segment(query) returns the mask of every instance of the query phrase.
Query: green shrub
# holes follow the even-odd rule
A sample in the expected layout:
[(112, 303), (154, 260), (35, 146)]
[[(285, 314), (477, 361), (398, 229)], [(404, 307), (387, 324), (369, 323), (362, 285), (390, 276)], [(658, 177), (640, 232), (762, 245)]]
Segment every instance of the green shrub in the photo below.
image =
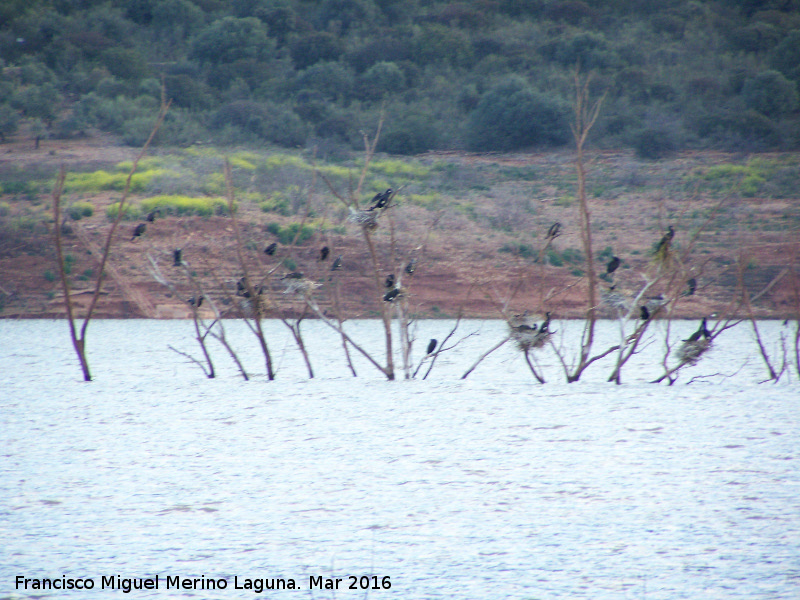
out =
[(221, 63), (226, 64), (245, 59), (263, 60), (270, 57), (274, 46), (274, 41), (268, 38), (266, 28), (260, 20), (254, 17), (249, 17), (241, 19), (227, 16), (213, 22), (199, 33), (193, 40), (190, 57), (202, 62), (217, 64)]
[(281, 192), (275, 192), (259, 203), (259, 206), (263, 212), (272, 212), (287, 216), (291, 213), (290, 206), (290, 202), (286, 195)]
[(378, 150), (394, 154), (409, 155), (419, 154), (437, 148), (439, 144), (438, 124), (435, 118), (429, 114), (408, 114), (403, 110), (397, 117), (386, 124), (379, 140)]
[[(163, 195), (147, 198), (140, 203), (142, 213), (148, 213), (156, 209), (160, 209), (164, 215), (193, 215), (207, 217), (214, 215), (223, 216), (228, 216), (228, 207), (226, 199), (217, 197), (191, 197), (179, 195)], [(234, 204), (234, 212), (236, 209), (236, 204)]]
[[(0, 217), (2, 217), (7, 216), (10, 212), (10, 207), (9, 203), (5, 202), (0, 202)], [(0, 188), (0, 193), (2, 193), (2, 191)]]
[(76, 221), (84, 217), (89, 217), (93, 215), (93, 206), (87, 202), (78, 201), (72, 204), (67, 211), (70, 218)]
[(296, 222), (283, 226), (274, 222), (267, 224), (267, 231), (271, 233), (277, 237), (279, 242), (284, 245), (291, 245), (297, 236), (297, 243), (299, 244), (309, 239), (315, 233), (315, 228), (313, 224), (301, 224)]
[(484, 150), (507, 151), (533, 146), (546, 146), (559, 145), (566, 142), (568, 130), (565, 109), (550, 97), (534, 92), (521, 77), (511, 76), (483, 96), (475, 110), (471, 115), (467, 124), (467, 141), (470, 149), (478, 151)]
[(742, 98), (748, 107), (770, 117), (779, 117), (795, 110), (798, 103), (798, 95), (795, 83), (789, 80), (777, 71), (765, 71), (746, 81), (742, 89)]
[(549, 249), (547, 255), (548, 261), (551, 265), (556, 267), (560, 267), (564, 265), (564, 261), (557, 251), (553, 249)]
[(51, 283), (55, 281), (56, 277), (54, 273), (50, 270), (46, 270), (43, 275), (46, 280)]
[(64, 257), (64, 272), (66, 275), (70, 275), (72, 271), (72, 268), (75, 262), (75, 257), (71, 254), (66, 254)]
[(633, 147), (637, 157), (644, 159), (653, 160), (664, 158), (671, 155), (676, 151), (677, 147), (674, 135), (666, 129), (662, 128), (646, 128), (633, 135)]
[[(129, 203), (126, 203), (123, 216), (123, 220), (130, 220), (139, 218), (141, 215), (141, 210), (137, 207), (134, 206)], [(106, 209), (106, 216), (108, 220), (113, 221), (117, 218), (119, 211), (119, 202), (116, 202), (109, 205)]]

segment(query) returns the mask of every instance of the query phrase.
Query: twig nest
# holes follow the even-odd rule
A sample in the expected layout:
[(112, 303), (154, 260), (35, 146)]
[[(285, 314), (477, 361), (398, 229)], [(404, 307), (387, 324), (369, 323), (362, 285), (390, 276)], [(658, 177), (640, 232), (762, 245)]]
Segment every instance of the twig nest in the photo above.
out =
[(651, 314), (652, 315), (656, 313), (660, 309), (665, 306), (669, 302), (660, 295), (658, 296), (648, 297), (646, 300), (645, 305)]
[(532, 349), (537, 349), (544, 346), (550, 336), (550, 332), (546, 331), (538, 331), (535, 325), (530, 325), (524, 322), (519, 323), (520, 319), (516, 318), (509, 323), (511, 336), (520, 350), (524, 352)]
[(284, 294), (290, 294), (307, 295), (321, 285), (305, 279), (300, 280), (287, 280), (287, 285)]
[(347, 218), (347, 220), (365, 229), (373, 230), (378, 227), (377, 218), (378, 220), (379, 211), (373, 210), (355, 210), (351, 208), (351, 211)]
[(628, 301), (624, 295), (613, 290), (609, 291), (604, 290), (601, 294), (601, 300), (603, 304), (615, 310), (619, 313), (623, 313), (629, 311), (629, 306)]
[(682, 365), (683, 364), (696, 365), (701, 356), (711, 348), (712, 340), (708, 339), (700, 339), (695, 341), (685, 341), (676, 352), (676, 356)]

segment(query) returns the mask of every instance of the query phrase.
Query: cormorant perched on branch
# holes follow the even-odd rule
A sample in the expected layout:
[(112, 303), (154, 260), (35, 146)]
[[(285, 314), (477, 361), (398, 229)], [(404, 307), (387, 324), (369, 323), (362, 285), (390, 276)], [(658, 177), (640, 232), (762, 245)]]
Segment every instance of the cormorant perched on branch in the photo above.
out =
[(436, 348), (437, 344), (438, 343), (436, 339), (431, 339), (427, 347), (426, 354), (429, 355), (433, 353)]
[(395, 300), (399, 295), (400, 294), (400, 290), (399, 288), (395, 288), (387, 292), (383, 297), (383, 301), (387, 302), (391, 302)]
[(417, 260), (418, 259), (414, 258), (409, 261), (405, 268), (405, 272), (409, 275), (413, 275), (414, 271), (415, 271), (415, 267)]
[(173, 251), (173, 260), (174, 258), (173, 266), (178, 267), (182, 266), (182, 248), (178, 248)]
[(668, 230), (663, 236), (659, 242), (656, 249), (656, 253), (660, 252), (664, 248), (668, 247), (675, 235), (675, 231), (672, 225), (668, 225)]
[(707, 327), (707, 318), (703, 317), (701, 324), (697, 331), (692, 334), (688, 339), (683, 341), (693, 342), (697, 342), (702, 336), (704, 339), (708, 339), (711, 337), (711, 333)]
[(370, 211), (384, 208), (387, 204), (392, 194), (392, 189), (390, 188), (385, 191), (386, 192), (376, 194), (372, 200), (372, 206), (366, 210)]
[(193, 297), (195, 296), (190, 297), (186, 302), (192, 306), (202, 307), (201, 306), (204, 298), (205, 297), (201, 295), (197, 298)]
[(331, 271), (336, 271), (341, 269), (342, 267), (342, 255), (338, 255), (336, 259), (334, 261), (331, 268)]
[(328, 246), (323, 246), (320, 251), (320, 261), (324, 261), (326, 260), (328, 256), (330, 251)]
[(384, 284), (386, 288), (391, 288), (393, 287), (395, 282), (395, 278), (394, 274), (388, 274), (386, 278)]
[(561, 223), (559, 222), (554, 222), (550, 227), (548, 231), (545, 239), (554, 239), (560, 235)]
[(648, 309), (644, 304), (640, 308), (640, 316), (641, 320), (645, 321), (649, 320), (650, 317), (650, 313)]
[(161, 212), (158, 208), (147, 214), (146, 219), (147, 222), (154, 222), (157, 214), (160, 216)]
[(551, 319), (551, 314), (550, 312), (546, 312), (546, 318), (539, 328), (539, 332), (549, 333), (549, 326)]
[(275, 251), (277, 247), (277, 244), (278, 243), (274, 242), (270, 244), (264, 249), (264, 253), (268, 255), (274, 255)]
[(612, 256), (611, 260), (606, 265), (607, 270), (607, 274), (611, 274), (615, 272), (621, 263), (621, 259), (616, 256)]
[(137, 237), (139, 237), (145, 233), (146, 229), (146, 223), (139, 223), (134, 230), (131, 240), (132, 241)]
[(686, 296), (690, 296), (694, 294), (696, 290), (697, 286), (697, 283), (696, 278), (693, 277), (687, 281), (688, 289), (683, 295)]
[(280, 279), (302, 279), (305, 275), (301, 272), (297, 271), (286, 274)]

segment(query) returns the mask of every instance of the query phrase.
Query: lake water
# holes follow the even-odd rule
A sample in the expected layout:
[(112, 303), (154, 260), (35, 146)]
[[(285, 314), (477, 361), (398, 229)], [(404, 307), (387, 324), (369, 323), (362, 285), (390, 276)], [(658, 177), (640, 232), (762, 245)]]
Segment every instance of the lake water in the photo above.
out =
[[(120, 590), (100, 589), (102, 576), (160, 577), (159, 591), (135, 590), (127, 596), (141, 598), (449, 598), (725, 599), (800, 598), (800, 391), (796, 376), (777, 385), (759, 384), (766, 372), (746, 326), (723, 333), (707, 356), (671, 387), (646, 383), (658, 374), (663, 343), (657, 334), (624, 372), (622, 387), (606, 383), (610, 362), (597, 364), (579, 384), (564, 384), (558, 361), (548, 348), (536, 355), (549, 383), (540, 386), (510, 344), (493, 353), (466, 381), (458, 378), (486, 350), (504, 337), (503, 323), (467, 321), (459, 331), (475, 334), (440, 359), (427, 381), (388, 381), (362, 359), (357, 360), (358, 379), (348, 374), (337, 335), (315, 321), (303, 325), (317, 377), (309, 381), (288, 330), (281, 323), (267, 323), (278, 379), (268, 382), (255, 340), (240, 324), (228, 323), (228, 334), (254, 379), (245, 383), (218, 344), (212, 347), (220, 377), (208, 381), (199, 369), (167, 346), (198, 356), (189, 321), (95, 321), (89, 329), (88, 349), (95, 381), (83, 384), (64, 321), (0, 321), (0, 598), (123, 597)], [(94, 590), (66, 592), (15, 589), (15, 578), (62, 578), (93, 578)], [(227, 579), (226, 590), (165, 589), (166, 576)], [(380, 355), (382, 330), (376, 322), (348, 323), (354, 336)], [(233, 588), (259, 578), (293, 578), (300, 591), (263, 591)], [(422, 321), (417, 332), (419, 351), (431, 337), (445, 338), (450, 321)], [(391, 589), (349, 590), (350, 576), (390, 577)], [(343, 579), (338, 590), (309, 590), (309, 576)], [(567, 345), (579, 331), (574, 324), (558, 323), (556, 339)], [(762, 324), (772, 351), (784, 327), (774, 321)], [(616, 324), (602, 323), (599, 347), (618, 336)], [(697, 323), (675, 323), (678, 340), (697, 328)]]

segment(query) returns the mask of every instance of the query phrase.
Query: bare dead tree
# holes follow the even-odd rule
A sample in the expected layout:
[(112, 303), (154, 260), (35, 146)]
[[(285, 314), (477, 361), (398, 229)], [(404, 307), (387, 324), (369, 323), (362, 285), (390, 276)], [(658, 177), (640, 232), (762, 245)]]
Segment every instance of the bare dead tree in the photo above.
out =
[[(212, 295), (205, 290), (197, 279), (193, 276), (188, 264), (185, 260), (181, 260), (182, 272), (192, 288), (193, 295), (188, 301), (191, 310), (196, 339), (201, 347), (202, 352), (206, 361), (206, 365), (190, 356), (171, 347), (170, 348), (182, 355), (190, 358), (201, 367), (208, 378), (214, 378), (215, 372), (210, 353), (206, 344), (206, 338), (210, 336), (219, 342), (232, 358), (244, 380), (249, 381), (249, 377), (237, 354), (228, 341), (220, 312), (215, 303)], [(147, 256), (150, 263), (149, 271), (154, 280), (168, 288), (175, 297), (181, 297), (181, 293), (177, 286), (164, 275), (157, 262), (150, 253)], [(200, 309), (202, 302), (210, 307), (213, 312), (215, 318), (209, 325), (201, 314)]]
[[(384, 297), (381, 265), (378, 255), (374, 238), (374, 232), (378, 227), (378, 219), (393, 208), (397, 190), (391, 192), (380, 207), (375, 206), (370, 210), (360, 210), (359, 201), (366, 176), (378, 142), (383, 123), (383, 115), (380, 116), (375, 135), (371, 139), (366, 133), (362, 134), (365, 147), (364, 164), (354, 191), (351, 184), (348, 195), (341, 194), (324, 175), (319, 174), (331, 192), (350, 212), (349, 220), (358, 225), (369, 253), (377, 298)], [(395, 380), (395, 372), (393, 351), (392, 308), (391, 302), (383, 302), (379, 304), (385, 339), (385, 365), (381, 365), (360, 346), (355, 344), (350, 336), (345, 334), (341, 321), (335, 323), (325, 316), (315, 301), (306, 296), (309, 307), (358, 351), (368, 358), (369, 362), (378, 368), (388, 380)]]
[(248, 265), (244, 255), (244, 246), (241, 233), (236, 216), (234, 194), (229, 161), (226, 159), (224, 165), (224, 173), (226, 185), (226, 197), (228, 209), (231, 220), (236, 242), (236, 253), (239, 266), (243, 275), (243, 284), (247, 293), (250, 310), (241, 310), (245, 322), (247, 326), (257, 339), (265, 361), (267, 376), (270, 381), (275, 379), (273, 364), (262, 322), (264, 311), (264, 307), (262, 297), (258, 292), (249, 273)]
[(66, 175), (65, 166), (61, 166), (52, 194), (54, 221), (54, 240), (59, 273), (72, 343), (79, 360), (84, 380), (88, 382), (92, 380), (86, 352), (86, 336), (88, 327), (98, 303), (103, 283), (106, 267), (115, 233), (126, 211), (132, 178), (141, 159), (144, 155), (162, 124), (172, 101), (166, 101), (162, 91), (162, 100), (161, 107), (154, 126), (148, 138), (135, 159), (129, 172), (118, 208), (117, 214), (108, 232), (99, 261), (94, 291), (82, 323), (78, 329), (76, 312), (72, 302), (70, 289), (64, 261), (61, 225), (61, 203)]
[[(583, 372), (594, 362), (611, 352), (607, 351), (590, 358), (594, 341), (597, 316), (597, 275), (594, 263), (591, 222), (591, 213), (589, 209), (586, 191), (586, 173), (584, 159), (584, 145), (593, 126), (599, 115), (605, 94), (591, 104), (589, 98), (589, 86), (591, 79), (591, 74), (585, 78), (581, 77), (579, 69), (577, 67), (574, 75), (575, 93), (574, 121), (571, 126), (576, 148), (576, 166), (578, 189), (580, 235), (584, 253), (587, 279), (586, 320), (581, 338), (580, 349), (576, 364), (565, 371), (567, 382), (574, 382), (579, 380)], [(566, 360), (560, 355), (559, 359), (563, 367), (567, 366)]]

